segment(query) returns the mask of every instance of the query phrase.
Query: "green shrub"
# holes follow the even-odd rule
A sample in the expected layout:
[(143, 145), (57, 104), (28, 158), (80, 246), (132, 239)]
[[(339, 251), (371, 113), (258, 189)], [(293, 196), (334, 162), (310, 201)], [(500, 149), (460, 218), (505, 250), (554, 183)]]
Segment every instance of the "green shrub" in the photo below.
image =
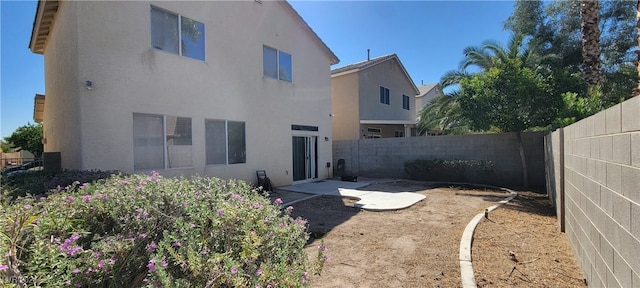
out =
[(422, 159), (406, 162), (404, 166), (406, 172), (410, 178), (415, 180), (430, 181), (457, 182), (469, 182), (482, 183), (487, 181), (487, 177), (494, 173), (494, 162), (485, 160), (460, 160)]
[(31, 285), (95, 287), (305, 287), (310, 273), (319, 273), (325, 260), (323, 244), (319, 246), (317, 260), (311, 262), (303, 249), (308, 238), (305, 220), (294, 219), (280, 210), (278, 198), (274, 205), (244, 182), (196, 177), (189, 179), (164, 178), (155, 173), (150, 175), (114, 176), (101, 183), (87, 184), (74, 183), (68, 190), (38, 199), (31, 197), (17, 199), (14, 204), (2, 207), (0, 219), (3, 228), (0, 252), (5, 256), (0, 262), (0, 281), (27, 282)]

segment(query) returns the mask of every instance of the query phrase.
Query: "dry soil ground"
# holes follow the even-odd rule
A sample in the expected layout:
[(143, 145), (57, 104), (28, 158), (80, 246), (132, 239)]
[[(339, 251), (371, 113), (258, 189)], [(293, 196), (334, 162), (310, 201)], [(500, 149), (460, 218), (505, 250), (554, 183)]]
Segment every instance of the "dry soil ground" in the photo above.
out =
[[(330, 260), (326, 263), (322, 274), (311, 279), (312, 287), (459, 287), (461, 282), (458, 257), (460, 238), (467, 223), (478, 213), (483, 212), (485, 208), (509, 196), (506, 192), (491, 190), (477, 190), (461, 187), (436, 187), (425, 182), (403, 181), (375, 184), (362, 189), (388, 192), (409, 191), (426, 195), (425, 199), (406, 209), (396, 211), (374, 212), (358, 210), (352, 206), (357, 200), (331, 196), (321, 196), (294, 204), (293, 216), (307, 219), (312, 236), (308, 249), (309, 254), (315, 252), (315, 246), (322, 240), (327, 247)], [(490, 221), (484, 221), (477, 227), (472, 256), (476, 279), (479, 287), (569, 287), (584, 286), (583, 277), (572, 254), (566, 235), (560, 232), (546, 195), (521, 191), (521, 196), (511, 203), (492, 212), (489, 217)], [(281, 192), (273, 196), (282, 198), (285, 202), (302, 196), (295, 193)], [(515, 260), (509, 251), (515, 254)]]

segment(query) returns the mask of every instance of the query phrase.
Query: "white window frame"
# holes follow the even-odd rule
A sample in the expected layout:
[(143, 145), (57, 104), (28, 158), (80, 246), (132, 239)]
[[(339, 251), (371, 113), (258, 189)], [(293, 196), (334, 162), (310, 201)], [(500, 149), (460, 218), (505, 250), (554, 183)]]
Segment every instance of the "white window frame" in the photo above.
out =
[[(169, 14), (177, 16), (178, 32), (178, 51), (177, 55), (188, 58), (201, 61), (206, 61), (206, 24), (204, 23), (171, 11), (152, 5), (151, 4), (150, 15), (152, 14), (151, 10), (157, 10)], [(203, 59), (193, 57), (184, 55), (182, 47), (182, 19), (183, 17), (188, 19), (199, 23), (203, 25), (203, 36), (202, 34), (203, 41), (202, 46), (203, 44)], [(152, 35), (151, 44), (153, 49), (162, 51), (167, 53), (174, 54), (173, 52), (163, 49), (155, 47), (153, 41), (153, 37)], [(153, 22), (151, 22), (150, 29), (153, 29)], [(153, 35), (153, 33), (150, 34)]]
[[(242, 121), (219, 119), (210, 119), (206, 118), (205, 121), (205, 163), (207, 166), (226, 165), (230, 165), (245, 164), (248, 162), (246, 157), (247, 151), (247, 138), (246, 121)], [(215, 121), (224, 122), (224, 126), (225, 154), (225, 163), (208, 163), (207, 146), (207, 121)], [(244, 136), (245, 144), (244, 142), (245, 147), (244, 152), (245, 153), (244, 162), (233, 163), (229, 163), (229, 122), (240, 122), (244, 124)]]
[[(293, 83), (293, 58), (292, 54), (283, 51), (267, 45), (263, 45), (263, 76), (266, 77), (290, 83)], [(265, 47), (276, 51), (276, 77), (272, 77), (266, 74), (264, 70), (264, 49)], [(291, 69), (290, 81), (286, 79), (282, 79), (280, 76), (280, 61), (281, 53), (288, 54), (291, 58), (291, 63), (290, 71)]]
[[(171, 170), (184, 169), (188, 169), (193, 168), (193, 119), (190, 117), (184, 117), (169, 115), (162, 114), (140, 113), (134, 112), (133, 115), (147, 115), (151, 116), (162, 117), (162, 130), (163, 152), (163, 167), (156, 169)], [(169, 161), (169, 153), (167, 147), (167, 116), (179, 118), (187, 118), (191, 119), (191, 142), (192, 140), (190, 155), (191, 153), (191, 165), (182, 167), (168, 167)], [(152, 170), (157, 168), (143, 169), (135, 169), (135, 156), (134, 159), (134, 171)]]

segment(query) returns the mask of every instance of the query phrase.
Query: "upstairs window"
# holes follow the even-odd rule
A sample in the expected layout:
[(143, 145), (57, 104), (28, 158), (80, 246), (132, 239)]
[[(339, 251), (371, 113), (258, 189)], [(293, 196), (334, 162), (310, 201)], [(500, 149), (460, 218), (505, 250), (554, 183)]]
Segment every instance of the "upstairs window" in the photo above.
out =
[(289, 54), (267, 46), (263, 46), (263, 70), (264, 76), (289, 82), (292, 82), (292, 56)]
[(403, 109), (408, 110), (410, 110), (410, 100), (409, 96), (405, 95), (403, 95)]
[(205, 59), (205, 31), (204, 24), (186, 17), (164, 11), (151, 6), (151, 40), (153, 48), (180, 55), (204, 61)]
[(390, 104), (389, 95), (389, 89), (384, 87), (380, 86), (380, 103), (389, 105)]

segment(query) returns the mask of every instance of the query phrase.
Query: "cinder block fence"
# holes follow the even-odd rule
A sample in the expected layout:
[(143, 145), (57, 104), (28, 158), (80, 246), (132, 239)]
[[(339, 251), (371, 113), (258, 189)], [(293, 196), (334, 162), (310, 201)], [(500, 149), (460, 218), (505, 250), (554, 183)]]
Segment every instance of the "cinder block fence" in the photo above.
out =
[(561, 229), (566, 232), (578, 261), (590, 287), (640, 287), (640, 97), (638, 96), (576, 123), (547, 135), (545, 141), (548, 193), (555, 204)]
[[(404, 163), (419, 159), (468, 160), (488, 160), (496, 163), (492, 175), (488, 176), (487, 183), (513, 187), (522, 185), (522, 168), (517, 137), (515, 133), (502, 133), (500, 134), (483, 134), (411, 137), (333, 141), (333, 159), (335, 168), (339, 159), (345, 159), (345, 171), (350, 174), (361, 176), (376, 177), (409, 178), (404, 169)], [(528, 175), (530, 186), (544, 189), (545, 185), (544, 162), (544, 133), (523, 133), (523, 140), (528, 167)]]

